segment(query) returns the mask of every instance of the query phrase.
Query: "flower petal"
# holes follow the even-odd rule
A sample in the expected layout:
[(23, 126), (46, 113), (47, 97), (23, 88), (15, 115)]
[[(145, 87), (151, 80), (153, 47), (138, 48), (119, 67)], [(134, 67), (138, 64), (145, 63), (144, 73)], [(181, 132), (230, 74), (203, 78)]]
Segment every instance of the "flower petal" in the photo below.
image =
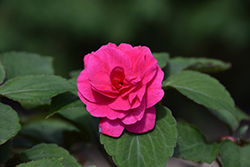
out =
[(100, 118), (99, 121), (99, 127), (102, 134), (104, 134), (114, 137), (119, 137), (122, 133), (125, 127), (125, 125), (118, 119), (114, 120), (110, 120), (104, 117), (105, 118)]
[(141, 104), (138, 108), (133, 109), (127, 116), (122, 119), (122, 122), (127, 125), (130, 125), (135, 123), (139, 121), (143, 118), (145, 111), (146, 103), (145, 105), (145, 100), (143, 100)]
[(117, 92), (118, 91), (114, 89), (110, 80), (110, 74), (112, 70), (113, 69), (118, 66), (123, 68), (125, 76), (129, 75), (131, 72), (131, 68), (132, 66), (130, 60), (128, 56), (118, 49), (111, 47), (102, 47), (97, 51), (90, 56), (88, 60), (87, 71), (88, 71), (88, 75), (90, 82), (90, 84), (98, 90), (104, 90), (113, 92)]
[(92, 116), (97, 117), (107, 117), (109, 119), (114, 120), (118, 118), (120, 119), (125, 117), (128, 113), (129, 115), (129, 111), (123, 111), (115, 110), (111, 109), (108, 105), (113, 101), (115, 100), (111, 99), (106, 99), (106, 100), (99, 103), (93, 103), (89, 102), (86, 109)]
[(144, 75), (142, 81), (143, 84), (146, 84), (152, 80), (152, 79), (156, 74), (158, 70), (158, 65), (156, 64), (152, 66), (148, 69), (147, 70)]
[(161, 89), (162, 85), (162, 82), (164, 75), (163, 71), (161, 70), (159, 66), (158, 65), (158, 70), (156, 75), (147, 85), (147, 91), (145, 95), (146, 97), (147, 103), (146, 101), (147, 106), (146, 108), (152, 107), (153, 106), (157, 103), (163, 98), (164, 94), (164, 92), (162, 88)]
[(155, 125), (156, 113), (155, 107), (153, 105), (153, 107), (146, 109), (143, 117), (141, 120), (142, 121), (135, 122), (137, 123), (130, 125), (128, 125), (124, 128), (130, 132), (135, 133), (144, 133), (153, 129)]
[(130, 104), (127, 95), (126, 97), (118, 96), (113, 102), (109, 104), (109, 107), (114, 110), (119, 110), (126, 111), (130, 109), (131, 107), (131, 105)]
[(81, 94), (83, 96), (88, 100), (92, 102), (100, 102), (106, 99), (106, 98), (108, 98), (103, 95), (99, 93), (92, 89), (92, 88), (89, 82), (87, 72), (86, 70), (83, 70), (80, 74), (77, 79), (77, 84), (78, 90)]

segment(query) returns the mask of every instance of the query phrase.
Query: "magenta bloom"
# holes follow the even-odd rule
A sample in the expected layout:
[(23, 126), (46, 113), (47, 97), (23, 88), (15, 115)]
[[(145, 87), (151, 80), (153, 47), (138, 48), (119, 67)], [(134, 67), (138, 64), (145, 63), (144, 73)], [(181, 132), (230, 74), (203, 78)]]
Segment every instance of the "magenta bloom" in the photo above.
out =
[(148, 47), (142, 46), (133, 47), (128, 44), (121, 44), (117, 46), (114, 44), (110, 43), (103, 46), (95, 52), (90, 53), (84, 57), (84, 69), (79, 75), (77, 80), (78, 94), (83, 103), (85, 103), (87, 107), (87, 111), (94, 117), (100, 117), (99, 123), (99, 127), (102, 133), (114, 137), (119, 137), (125, 128), (128, 132), (137, 133), (143, 133), (152, 130), (155, 124), (156, 112), (154, 105), (161, 100), (164, 95), (164, 92), (161, 88), (164, 74)]

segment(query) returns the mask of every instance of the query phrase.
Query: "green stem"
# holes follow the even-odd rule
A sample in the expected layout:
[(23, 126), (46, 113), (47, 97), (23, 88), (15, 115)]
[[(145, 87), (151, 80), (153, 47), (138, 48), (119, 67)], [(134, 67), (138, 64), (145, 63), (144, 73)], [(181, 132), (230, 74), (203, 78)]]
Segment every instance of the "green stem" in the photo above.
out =
[(217, 156), (216, 161), (218, 163), (219, 167), (223, 167), (223, 165), (219, 158), (219, 156)]

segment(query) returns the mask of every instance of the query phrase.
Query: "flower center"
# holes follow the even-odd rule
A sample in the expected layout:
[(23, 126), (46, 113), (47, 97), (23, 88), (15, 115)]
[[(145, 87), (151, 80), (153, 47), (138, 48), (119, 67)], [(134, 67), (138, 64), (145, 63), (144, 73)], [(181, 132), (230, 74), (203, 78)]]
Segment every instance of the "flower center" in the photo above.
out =
[(125, 79), (124, 71), (123, 67), (117, 66), (114, 68), (113, 68), (110, 74), (110, 78), (111, 82), (115, 89), (120, 89), (123, 85), (124, 77)]

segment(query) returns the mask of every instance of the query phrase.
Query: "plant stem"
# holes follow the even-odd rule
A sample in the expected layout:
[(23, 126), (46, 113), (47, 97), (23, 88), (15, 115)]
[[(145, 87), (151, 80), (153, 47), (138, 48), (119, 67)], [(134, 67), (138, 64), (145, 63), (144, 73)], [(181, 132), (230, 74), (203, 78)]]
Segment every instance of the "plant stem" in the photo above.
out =
[(219, 158), (219, 156), (217, 156), (216, 161), (218, 163), (219, 167), (223, 167), (223, 165)]

